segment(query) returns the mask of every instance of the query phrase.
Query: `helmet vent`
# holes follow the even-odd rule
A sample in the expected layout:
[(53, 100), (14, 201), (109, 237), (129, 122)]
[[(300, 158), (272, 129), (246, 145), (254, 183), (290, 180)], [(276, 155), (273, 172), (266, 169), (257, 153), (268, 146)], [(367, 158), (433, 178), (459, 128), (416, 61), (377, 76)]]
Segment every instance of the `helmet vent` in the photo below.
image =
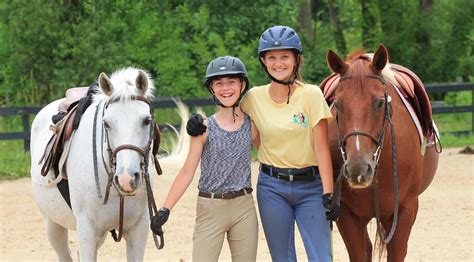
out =
[(268, 32), (272, 40), (273, 39), (274, 39), (273, 31), (271, 30), (268, 31)]
[(279, 35), (280, 39), (284, 34), (286, 32), (286, 28), (282, 28), (282, 30), (280, 32), (280, 37)]

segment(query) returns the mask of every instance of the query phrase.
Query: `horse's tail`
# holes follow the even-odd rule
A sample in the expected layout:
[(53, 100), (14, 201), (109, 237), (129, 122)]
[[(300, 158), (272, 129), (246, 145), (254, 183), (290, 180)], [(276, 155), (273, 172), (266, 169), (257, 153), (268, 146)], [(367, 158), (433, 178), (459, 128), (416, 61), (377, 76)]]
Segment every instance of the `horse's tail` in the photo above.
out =
[(386, 244), (383, 240), (385, 239), (385, 231), (382, 224), (376, 218), (375, 220), (377, 225), (376, 226), (376, 231), (374, 243), (374, 247), (373, 258), (375, 258), (379, 261), (381, 261), (384, 254), (386, 255)]
[[(160, 162), (169, 167), (169, 165), (173, 165), (177, 168), (180, 168), (183, 164), (187, 156), (188, 150), (189, 150), (190, 138), (186, 131), (186, 124), (189, 118), (189, 110), (187, 106), (179, 100), (173, 99), (177, 107), (177, 112), (181, 118), (180, 129), (179, 131), (170, 125), (170, 128), (176, 133), (176, 138), (171, 142), (172, 146), (170, 151), (170, 154), (160, 159)], [(202, 110), (198, 108), (198, 113), (205, 115)]]

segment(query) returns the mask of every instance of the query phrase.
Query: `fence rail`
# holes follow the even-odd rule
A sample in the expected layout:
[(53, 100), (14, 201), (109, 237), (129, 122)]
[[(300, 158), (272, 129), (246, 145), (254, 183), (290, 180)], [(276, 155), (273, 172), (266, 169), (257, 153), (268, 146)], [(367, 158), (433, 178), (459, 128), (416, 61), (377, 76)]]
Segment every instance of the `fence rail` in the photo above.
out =
[[(472, 117), (471, 126), (471, 130), (459, 131), (452, 133), (464, 134), (474, 131), (474, 83), (438, 83), (434, 84), (427, 84), (425, 87), (428, 93), (429, 94), (433, 94), (449, 92), (471, 91), (471, 105), (463, 106), (447, 106), (434, 104), (432, 107), (433, 114), (461, 113), (470, 112)], [(23, 131), (19, 132), (0, 133), (0, 140), (24, 140), (24, 150), (29, 152), (30, 134), (30, 115), (35, 115), (40, 111), (41, 107), (6, 107), (4, 108), (0, 108), (0, 117), (11, 116), (21, 116), (22, 121)], [(172, 108), (176, 107), (174, 100), (170, 98), (159, 98), (152, 102), (152, 109)], [(189, 99), (181, 101), (189, 107), (197, 107), (215, 105), (214, 101), (211, 99)], [(164, 128), (167, 126), (161, 125), (159, 126)]]

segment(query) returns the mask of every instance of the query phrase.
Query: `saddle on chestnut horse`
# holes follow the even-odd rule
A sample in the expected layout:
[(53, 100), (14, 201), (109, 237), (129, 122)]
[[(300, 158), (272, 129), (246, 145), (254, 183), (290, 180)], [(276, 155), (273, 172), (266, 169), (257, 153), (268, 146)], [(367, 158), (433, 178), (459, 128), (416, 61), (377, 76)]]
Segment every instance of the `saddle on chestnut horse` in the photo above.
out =
[[(390, 63), (385, 67), (389, 69), (388, 74), (393, 74), (393, 77), (384, 75), (387, 71), (383, 70), (382, 74), (394, 85), (397, 92), (410, 114), (412, 119), (417, 127), (420, 137), (421, 142), (429, 145), (436, 143), (436, 129), (432, 117), (432, 110), (430, 101), (423, 84), (417, 75), (407, 68), (396, 64)], [(328, 104), (331, 105), (333, 101), (333, 95), (338, 84), (340, 76), (337, 74), (333, 73), (322, 81), (319, 87), (322, 89), (325, 98)]]

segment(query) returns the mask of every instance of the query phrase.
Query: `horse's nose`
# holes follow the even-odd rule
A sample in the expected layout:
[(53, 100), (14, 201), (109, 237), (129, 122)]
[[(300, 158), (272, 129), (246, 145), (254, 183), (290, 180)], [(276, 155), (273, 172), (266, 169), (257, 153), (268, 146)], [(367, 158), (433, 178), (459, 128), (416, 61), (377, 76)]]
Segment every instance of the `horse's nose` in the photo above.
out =
[(120, 189), (124, 191), (124, 193), (130, 193), (134, 191), (137, 188), (140, 181), (140, 172), (135, 170), (131, 170), (125, 169), (120, 172), (118, 172), (114, 179), (116, 184), (120, 186)]
[(371, 164), (364, 161), (350, 161), (344, 165), (344, 176), (348, 181), (351, 187), (356, 188), (363, 188), (367, 187), (371, 184), (374, 172), (374, 170)]

